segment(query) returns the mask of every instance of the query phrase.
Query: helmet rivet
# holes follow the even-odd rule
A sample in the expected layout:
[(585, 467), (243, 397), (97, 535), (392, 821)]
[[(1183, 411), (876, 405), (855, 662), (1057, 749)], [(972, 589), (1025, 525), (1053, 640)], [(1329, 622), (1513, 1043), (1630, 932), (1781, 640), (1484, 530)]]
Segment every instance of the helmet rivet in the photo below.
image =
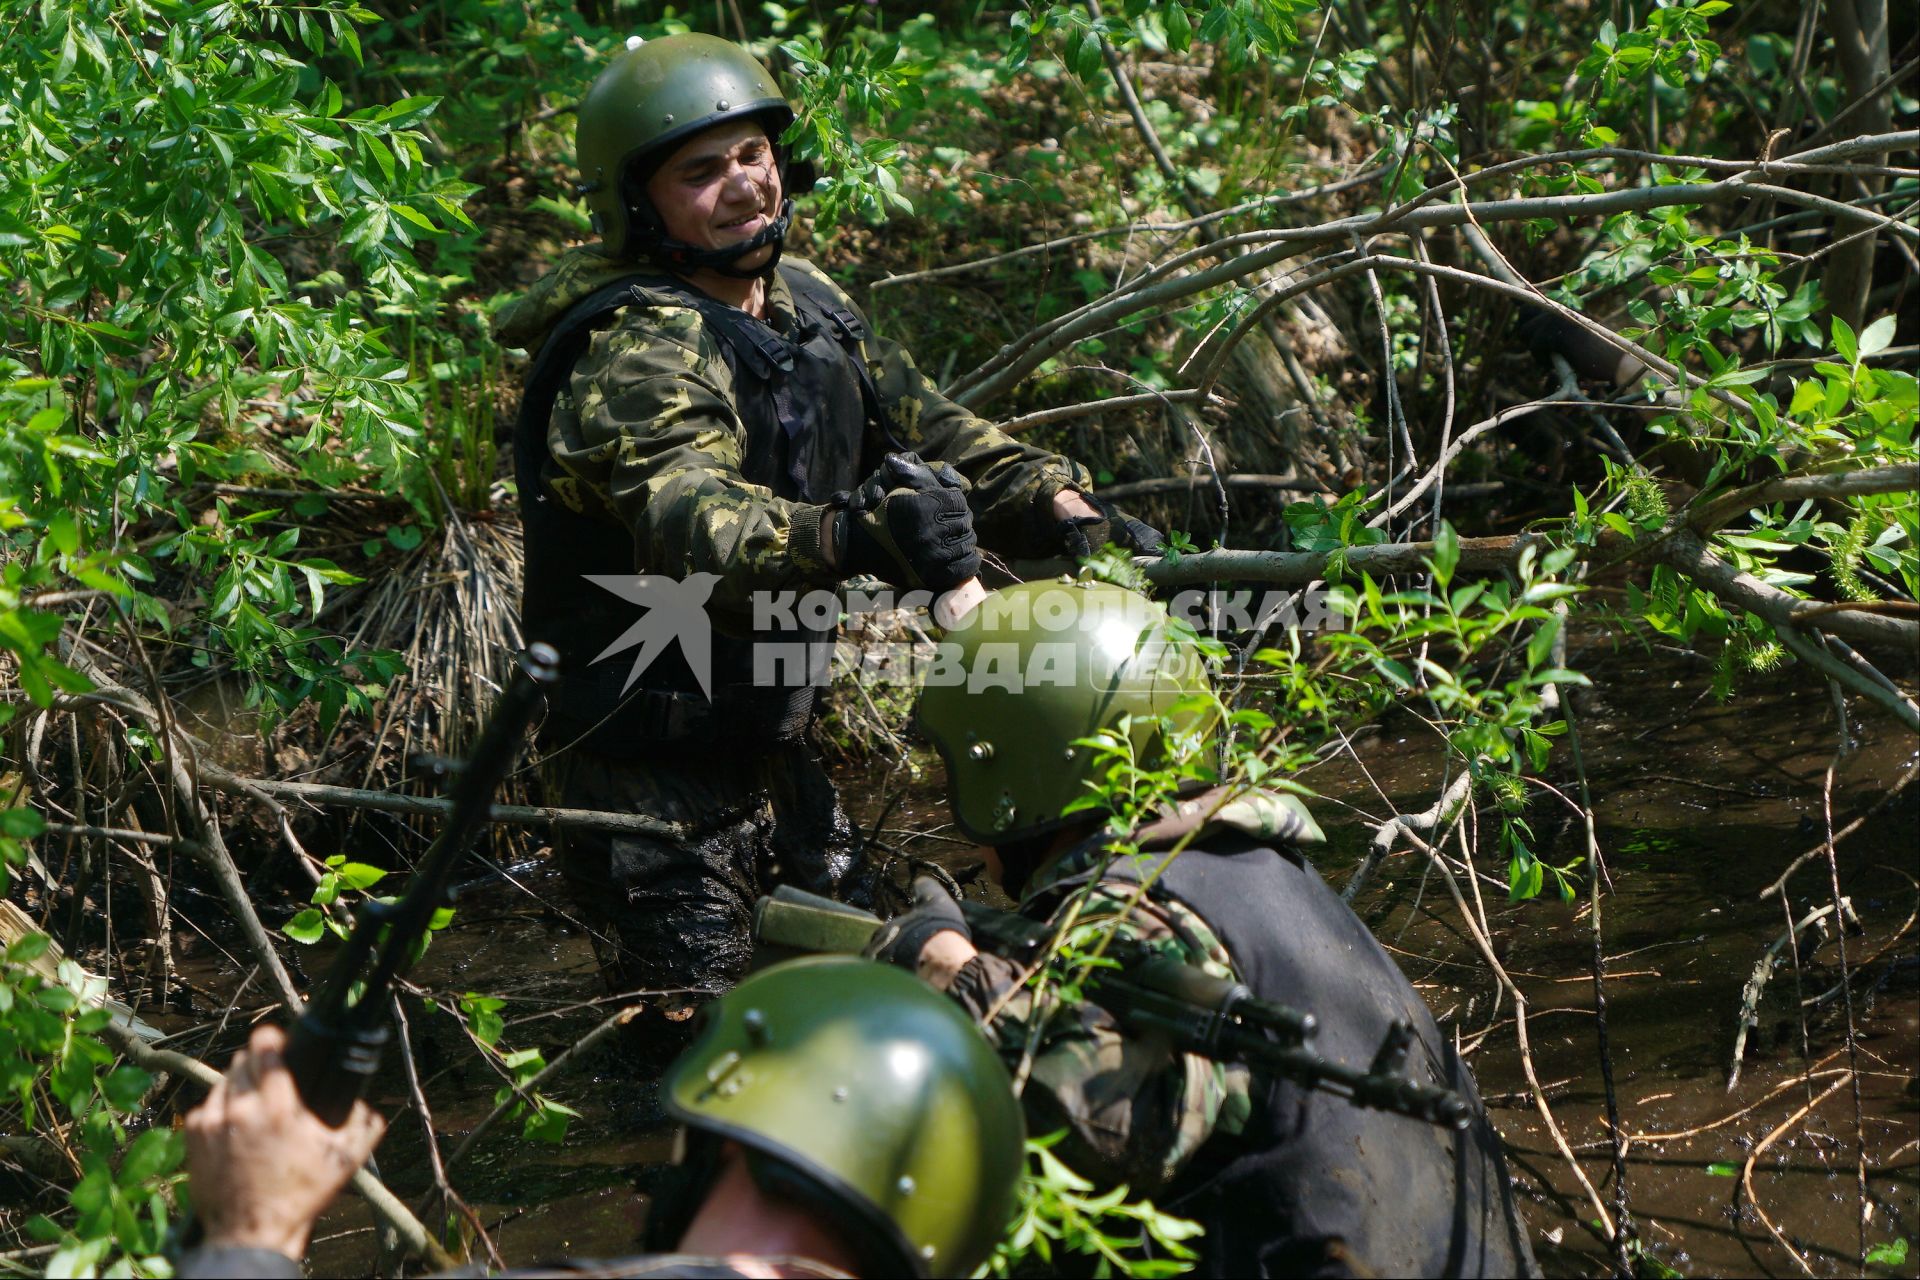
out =
[(968, 749), (967, 754), (970, 759), (977, 762), (993, 759), (994, 751), (992, 743), (983, 741), (972, 744)]
[(928, 1244), (920, 1248), (921, 1256), (928, 1259), (932, 1259), (935, 1255), (935, 1246)]
[(1067, 761), (1073, 761), (1076, 757), (1076, 749), (1072, 747), (1065, 748), (1064, 756)]
[(1017, 807), (1011, 793), (1004, 791), (995, 807), (993, 815), (994, 830), (1003, 831), (1013, 826), (1017, 815)]
[(716, 110), (721, 111), (725, 111), (730, 109), (730, 102), (724, 98), (716, 102)]
[(903, 1175), (898, 1180), (896, 1184), (897, 1191), (903, 1195), (912, 1195), (917, 1187), (912, 1176)]
[(843, 1103), (847, 1101), (850, 1095), (847, 1087), (843, 1086), (839, 1086), (834, 1089), (831, 1096), (833, 1101), (837, 1103)]
[(663, 125), (671, 125), (674, 121), (674, 117), (671, 113), (663, 115), (662, 120)]
[(763, 1046), (768, 1042), (769, 1036), (766, 1016), (761, 1009), (753, 1008), (746, 1010), (742, 1017), (742, 1024), (750, 1043)]

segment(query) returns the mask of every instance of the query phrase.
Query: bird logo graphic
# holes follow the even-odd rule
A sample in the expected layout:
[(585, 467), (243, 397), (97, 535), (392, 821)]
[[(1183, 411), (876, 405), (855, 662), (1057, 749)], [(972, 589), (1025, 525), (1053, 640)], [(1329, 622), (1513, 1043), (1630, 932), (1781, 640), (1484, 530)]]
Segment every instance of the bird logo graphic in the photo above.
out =
[(699, 571), (678, 579), (659, 575), (585, 575), (589, 581), (629, 602), (647, 609), (643, 616), (593, 658), (594, 663), (631, 648), (638, 648), (628, 677), (622, 688), (623, 695), (659, 655), (677, 639), (686, 662), (702, 694), (711, 699), (711, 626), (705, 607), (719, 575)]

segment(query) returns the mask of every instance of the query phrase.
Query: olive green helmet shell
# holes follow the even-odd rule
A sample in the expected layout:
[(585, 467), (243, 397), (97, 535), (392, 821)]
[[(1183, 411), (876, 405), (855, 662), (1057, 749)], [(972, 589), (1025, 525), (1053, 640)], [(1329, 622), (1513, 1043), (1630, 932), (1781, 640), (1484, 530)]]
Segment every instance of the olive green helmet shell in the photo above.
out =
[(661, 1089), (665, 1107), (678, 1121), (780, 1160), (855, 1213), (868, 1230), (892, 1241), (902, 1267), (917, 1275), (967, 1275), (988, 1258), (1009, 1224), (1024, 1156), (1024, 1122), (1007, 1071), (976, 1026), (954, 1002), (904, 970), (850, 956), (825, 955), (793, 960), (756, 972), (705, 1010), (698, 1039), (669, 1069)]
[(993, 845), (1060, 827), (1068, 805), (1087, 794), (1107, 767), (1090, 748), (1074, 744), (1131, 716), (1130, 734), (1136, 758), (1145, 766), (1165, 757), (1160, 720), (1167, 717), (1177, 733), (1203, 747), (1214, 741), (1219, 704), (1174, 709), (1181, 702), (1212, 691), (1201, 655), (1156, 603), (1133, 591), (1102, 582), (1055, 580), (1013, 585), (993, 593), (945, 637), (916, 704), (916, 721), (946, 762), (952, 816), (967, 836)]
[(654, 152), (665, 154), (704, 129), (741, 116), (764, 116), (770, 138), (777, 142), (795, 114), (768, 70), (736, 43), (691, 32), (637, 43), (616, 54), (595, 80), (578, 107), (576, 122), (576, 155), (583, 192), (608, 247), (618, 254), (632, 254), (630, 210), (624, 177), (633, 163)]

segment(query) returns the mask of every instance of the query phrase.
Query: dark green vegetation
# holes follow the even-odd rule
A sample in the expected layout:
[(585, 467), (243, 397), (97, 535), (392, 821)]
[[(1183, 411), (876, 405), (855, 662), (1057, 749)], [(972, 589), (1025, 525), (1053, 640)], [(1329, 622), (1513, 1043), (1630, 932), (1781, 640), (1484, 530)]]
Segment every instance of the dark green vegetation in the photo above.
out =
[[(104, 995), (217, 1059), (322, 965), (305, 944), (411, 861), (429, 818), (372, 813), (418, 749), (459, 750), (517, 646), (518, 536), (500, 463), (522, 354), (498, 349), (485, 320), (563, 246), (587, 233), (569, 186), (570, 106), (606, 49), (688, 27), (753, 40), (806, 110), (798, 140), (836, 179), (813, 198), (809, 253), (848, 283), (958, 397), (1078, 455), (1103, 484), (1189, 538), (1159, 582), (1339, 583), (1358, 613), (1348, 632), (1231, 638), (1263, 654), (1230, 693), (1239, 769), (1270, 781), (1348, 748), (1350, 735), (1397, 703), (1432, 767), (1367, 812), (1359, 871), (1440, 896), (1487, 999), (1520, 997), (1530, 976), (1501, 961), (1514, 920), (1550, 919), (1561, 942), (1538, 961), (1580, 979), (1614, 944), (1606, 894), (1678, 871), (1689, 843), (1634, 842), (1595, 765), (1618, 749), (1600, 705), (1663, 695), (1634, 687), (1640, 658), (1596, 666), (1596, 690), (1567, 667), (1610, 635), (1627, 655), (1680, 649), (1730, 734), (1771, 730), (1737, 713), (1764, 672), (1832, 695), (1817, 753), (1909, 760), (1919, 713), (1914, 28), (1910, 7), (1340, 4), (698, 7), (680, 19), (607, 0), (498, 6), (0, 0), (0, 1263), (20, 1269), (152, 1269), (179, 1157), (156, 1057)], [(1853, 1052), (1871, 990), (1913, 980), (1905, 901), (1842, 894), (1852, 835), (1913, 843), (1906, 763), (1876, 793), (1796, 792), (1802, 829), (1755, 833), (1748, 900), (1781, 876), (1750, 945), (1714, 968), (1734, 1008), (1697, 1008), (1692, 987), (1668, 997), (1694, 1022), (1696, 1074), (1725, 1070), (1749, 1016), (1747, 1057), (1797, 1073), (1756, 1135), (1818, 1098), (1857, 1226), (1810, 1255), (1749, 1160), (1728, 1183), (1759, 1266), (1909, 1266), (1914, 1148), (1859, 1115), (1876, 1066)], [(530, 1141), (567, 1135), (564, 1046), (454, 966), (411, 1018), (458, 1023)], [(1622, 1134), (1604, 1020), (1539, 1072), (1501, 1029), (1545, 1153)], [(1566, 1229), (1600, 1242), (1588, 1257), (1655, 1271), (1687, 1250), (1654, 1230), (1635, 1236), (1619, 1159), (1562, 1175)], [(1042, 1162), (1021, 1217), (1030, 1238), (1108, 1247), (1097, 1200)], [(897, 748), (898, 691), (846, 687), (833, 726), (857, 761)], [(1106, 800), (1124, 816), (1170, 780), (1122, 765)], [(1552, 1118), (1561, 1075), (1578, 1076), (1583, 1133)]]

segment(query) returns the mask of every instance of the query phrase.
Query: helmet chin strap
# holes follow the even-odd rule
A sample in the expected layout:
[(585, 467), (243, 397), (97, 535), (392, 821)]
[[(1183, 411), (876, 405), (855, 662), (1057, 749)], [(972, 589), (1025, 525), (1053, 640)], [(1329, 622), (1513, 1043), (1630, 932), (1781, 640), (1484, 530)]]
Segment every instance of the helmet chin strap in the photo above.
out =
[[(649, 256), (659, 265), (680, 273), (704, 269), (735, 279), (770, 278), (781, 259), (784, 238), (792, 222), (793, 206), (790, 198), (783, 198), (779, 214), (769, 225), (747, 240), (723, 249), (708, 249), (663, 236), (650, 247)], [(767, 261), (757, 268), (746, 270), (734, 265), (742, 258), (770, 245), (773, 251)]]

